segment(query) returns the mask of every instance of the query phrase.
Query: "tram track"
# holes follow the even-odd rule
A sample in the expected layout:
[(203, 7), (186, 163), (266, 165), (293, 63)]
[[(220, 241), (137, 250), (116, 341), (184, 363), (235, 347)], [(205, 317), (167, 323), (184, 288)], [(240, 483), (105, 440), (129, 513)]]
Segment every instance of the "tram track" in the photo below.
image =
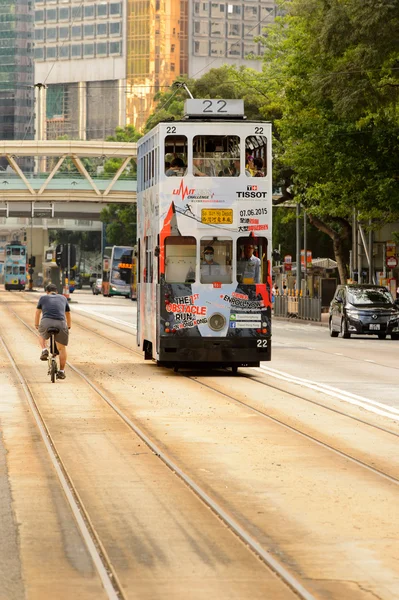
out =
[[(199, 485), (188, 475), (138, 426), (82, 371), (68, 361), (66, 365), (93, 389), (119, 417), (149, 448), (168, 468), (175, 475), (182, 480), (219, 519), (274, 573), (302, 600), (316, 600), (315, 596), (303, 586), (301, 582), (293, 575), (238, 522), (216, 501)], [(1, 333), (0, 341), (23, 389), (41, 435), (57, 473), (61, 485), (66, 495), (72, 512), (75, 517), (108, 595), (109, 600), (117, 600), (125, 597), (119, 584), (117, 576), (96, 532), (90, 521), (90, 517), (83, 504), (64, 466), (54, 443), (27, 381), (22, 374)], [(33, 335), (37, 336), (37, 332), (7, 305), (9, 312), (25, 326)], [(76, 326), (91, 332), (96, 333), (80, 325)], [(109, 342), (110, 339), (98, 334)], [(117, 344), (125, 349), (129, 349), (121, 344)]]
[[(216, 386), (208, 384), (200, 374), (193, 375), (180, 371), (179, 375), (192, 381), (196, 384), (205, 387), (267, 419), (271, 420), (305, 438), (367, 469), (374, 473), (387, 479), (396, 484), (399, 484), (399, 477), (395, 477), (386, 473), (381, 469), (376, 468), (342, 450), (338, 449), (310, 434), (279, 419), (225, 391), (221, 390)], [(297, 399), (333, 413), (380, 432), (399, 439), (399, 433), (382, 426), (363, 419), (338, 409), (325, 403), (317, 401), (300, 394), (266, 382), (251, 373), (241, 371), (237, 374), (239, 378), (245, 378), (252, 383), (287, 394), (293, 398)], [(109, 342), (142, 358), (142, 352), (115, 340), (79, 323), (79, 327)], [(131, 332), (122, 330), (120, 327), (113, 324), (106, 323), (106, 326), (123, 332), (129, 335), (135, 335)], [(84, 317), (104, 325), (103, 321), (85, 313)], [(320, 386), (318, 391), (328, 394), (329, 390)], [(13, 311), (15, 316), (23, 322), (17, 314)], [(262, 368), (258, 368), (257, 372), (262, 372)], [(262, 374), (268, 374), (266, 370)], [(254, 392), (253, 397), (258, 396)], [(296, 383), (294, 380), (289, 383)], [(29, 327), (25, 322), (25, 326)]]
[[(398, 478), (392, 476), (382, 471), (332, 447), (317, 439), (270, 416), (250, 405), (242, 401), (230, 394), (223, 392), (212, 385), (209, 385), (195, 377), (181, 373), (176, 375), (176, 377), (182, 376), (186, 377), (195, 383), (206, 387), (229, 400), (256, 414), (273, 422), (279, 426), (283, 427), (294, 433), (304, 437), (308, 440), (332, 452), (375, 475), (381, 477), (390, 483), (399, 484)], [(175, 461), (166, 462), (163, 457), (169, 458), (158, 446), (151, 446), (148, 441), (151, 443), (151, 438), (147, 440), (148, 436), (139, 428), (135, 429), (135, 425), (128, 416), (126, 421), (125, 416), (115, 404), (89, 377), (74, 365), (70, 364), (70, 368), (79, 375), (85, 379), (86, 383), (99, 393), (103, 399), (124, 421), (151, 449), (170, 469), (183, 479), (181, 476), (179, 466)], [(224, 519), (223, 507), (216, 503), (216, 509), (208, 499), (209, 494), (205, 493), (204, 497), (197, 493), (195, 480), (189, 481), (184, 481), (218, 515), (252, 550), (256, 554), (261, 557), (264, 561), (273, 571), (278, 573), (291, 589), (293, 589), (290, 579), (282, 576), (272, 563), (265, 560), (265, 556), (261, 555), (262, 548), (257, 545), (256, 539), (247, 540), (242, 534), (246, 535), (245, 527), (242, 532), (240, 523), (234, 524), (229, 523)], [(114, 340), (109, 337), (79, 323), (75, 321), (74, 326), (117, 346), (132, 353), (141, 358), (141, 353), (124, 344)], [(7, 307), (23, 325), (33, 333), (35, 333), (33, 329), (14, 311), (9, 307)], [(307, 590), (301, 591), (302, 595), (296, 589), (296, 593), (302, 598), (314, 598)], [(374, 426), (369, 423), (361, 421), (362, 424), (372, 428)], [(398, 435), (388, 430), (380, 432), (391, 434), (396, 436)], [(255, 383), (251, 377), (244, 375), (245, 378), (250, 380)], [(116, 329), (112, 326), (107, 324), (112, 329)], [(345, 413), (343, 416), (348, 417)], [(195, 485), (191, 486), (191, 482)], [(221, 508), (220, 512), (217, 510)]]

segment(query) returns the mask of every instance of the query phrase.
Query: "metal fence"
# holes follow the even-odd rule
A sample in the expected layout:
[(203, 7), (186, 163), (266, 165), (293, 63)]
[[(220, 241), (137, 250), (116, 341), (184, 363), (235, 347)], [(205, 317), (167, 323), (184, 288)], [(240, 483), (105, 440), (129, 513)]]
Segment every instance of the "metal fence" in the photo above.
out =
[(286, 317), (295, 316), (301, 319), (316, 321), (321, 321), (321, 299), (319, 298), (300, 297), (283, 295), (285, 296), (275, 296), (273, 314), (277, 317)]

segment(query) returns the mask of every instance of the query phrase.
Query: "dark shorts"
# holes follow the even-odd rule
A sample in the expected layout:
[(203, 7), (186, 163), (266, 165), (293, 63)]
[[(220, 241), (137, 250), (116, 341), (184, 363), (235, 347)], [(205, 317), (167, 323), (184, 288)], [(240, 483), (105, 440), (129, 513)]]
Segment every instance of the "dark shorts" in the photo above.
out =
[(42, 318), (40, 322), (38, 331), (40, 336), (45, 339), (49, 339), (50, 335), (48, 332), (49, 328), (59, 328), (59, 333), (55, 335), (55, 340), (61, 344), (66, 346), (68, 345), (69, 333), (67, 324), (65, 320), (59, 320), (47, 318)]

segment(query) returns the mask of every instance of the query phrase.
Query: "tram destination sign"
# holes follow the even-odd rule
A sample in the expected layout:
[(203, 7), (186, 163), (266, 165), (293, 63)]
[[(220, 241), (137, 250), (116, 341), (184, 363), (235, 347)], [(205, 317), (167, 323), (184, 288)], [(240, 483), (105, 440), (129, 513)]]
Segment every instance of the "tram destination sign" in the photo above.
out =
[(233, 209), (201, 209), (201, 222), (205, 224), (233, 224)]
[(241, 99), (228, 100), (218, 99), (186, 99), (184, 106), (184, 112), (185, 116), (192, 117), (215, 118), (219, 118), (244, 117), (244, 101)]

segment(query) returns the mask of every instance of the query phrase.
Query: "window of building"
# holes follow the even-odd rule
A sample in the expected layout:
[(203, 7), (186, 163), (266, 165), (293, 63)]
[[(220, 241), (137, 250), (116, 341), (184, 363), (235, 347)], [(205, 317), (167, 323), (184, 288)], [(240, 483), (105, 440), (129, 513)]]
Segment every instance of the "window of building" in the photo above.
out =
[(195, 21), (194, 22), (194, 33), (197, 35), (209, 36), (209, 21), (207, 20), (197, 20)]
[(114, 16), (122, 14), (121, 13), (121, 3), (117, 2), (119, 3), (111, 3), (110, 6), (110, 16)]
[(230, 57), (241, 57), (242, 49), (242, 45), (240, 40), (239, 42), (235, 42), (231, 44), (229, 44), (228, 51), (227, 55)]
[(78, 5), (80, 6), (72, 6), (71, 11), (72, 19), (75, 23), (78, 20), (82, 19), (83, 9), (82, 5)]
[(107, 24), (105, 23), (100, 23), (96, 25), (97, 36), (102, 36), (107, 35)]
[(237, 136), (226, 135), (222, 136), (200, 135), (193, 138), (193, 158), (192, 175), (200, 177), (234, 177), (239, 175), (240, 171), (240, 138)]
[(209, 43), (206, 39), (202, 41), (194, 41), (194, 54), (200, 56), (208, 56), (209, 54)]
[(171, 61), (170, 66), (170, 71), (173, 72), (175, 71), (175, 63), (172, 63)]
[(108, 46), (107, 42), (101, 42), (96, 44), (96, 55), (98, 56), (102, 56), (107, 55), (108, 51)]
[(59, 30), (59, 39), (60, 41), (64, 41), (69, 39), (69, 27), (60, 27)]
[(60, 59), (69, 59), (70, 55), (70, 49), (69, 45), (62, 45), (64, 46), (59, 46), (58, 51), (58, 55)]
[(82, 36), (82, 26), (80, 25), (73, 25), (71, 29), (71, 34), (73, 39), (80, 39)]
[(119, 42), (110, 42), (109, 45), (109, 50), (110, 54), (120, 54), (121, 50), (121, 43)]
[(233, 244), (231, 238), (220, 237), (216, 238), (212, 237), (205, 237), (200, 240), (200, 279), (201, 283), (232, 283), (232, 252)]
[(107, 17), (108, 15), (108, 8), (107, 4), (103, 3), (97, 5), (97, 16), (100, 17)]
[(85, 38), (92, 37), (94, 36), (94, 24), (89, 24), (84, 26), (84, 34)]
[(46, 41), (56, 41), (57, 37), (57, 29), (54, 27), (50, 27), (52, 28), (47, 28), (46, 33)]
[(263, 177), (267, 175), (267, 138), (262, 135), (253, 135), (246, 138), (246, 146), (245, 150), (246, 158), (246, 172), (247, 176), (256, 177)]
[(71, 54), (72, 58), (81, 58), (82, 56), (82, 45), (80, 44), (72, 44), (71, 50)]
[(258, 19), (258, 6), (256, 5), (246, 5), (248, 4), (244, 5), (244, 20), (254, 20), (254, 21)]
[(170, 236), (165, 239), (165, 281), (168, 283), (194, 283), (196, 279), (196, 238), (189, 236)]
[(88, 43), (90, 44), (84, 44), (84, 56), (94, 56), (94, 44), (92, 43)]
[(46, 22), (56, 21), (57, 19), (57, 10), (55, 9), (47, 9), (46, 12)]
[(121, 23), (119, 22), (111, 22), (109, 25), (109, 31), (110, 35), (120, 35), (121, 31)]
[(218, 56), (222, 57), (225, 56), (226, 45), (225, 41), (219, 40), (221, 41), (211, 40), (210, 47), (211, 56)]
[(261, 19), (266, 21), (271, 22), (273, 17), (274, 17), (274, 8), (272, 7), (265, 7), (261, 6), (260, 11), (261, 9)]
[(57, 57), (57, 47), (55, 46), (48, 46), (46, 49), (46, 59), (56, 59)]
[(239, 23), (231, 22), (229, 23), (228, 24), (228, 37), (240, 37), (241, 35), (241, 24)]
[(225, 35), (224, 30), (225, 32), (225, 22), (223, 21), (211, 21), (211, 35), (214, 36), (223, 36)]
[(244, 44), (244, 58), (250, 55), (258, 56), (258, 44), (252, 43), (248, 43), (248, 42)]
[(196, 16), (207, 16), (209, 13), (209, 2), (195, 2), (194, 7), (194, 12)]
[(267, 239), (262, 237), (253, 237), (249, 235), (246, 237), (240, 237), (237, 241), (237, 282), (245, 285), (258, 284), (267, 282)]
[(252, 38), (255, 36), (259, 35), (259, 25), (254, 26), (254, 24), (250, 23), (244, 23), (243, 27), (244, 37), (247, 38)]
[(227, 7), (227, 14), (229, 18), (236, 18), (241, 16), (241, 5), (235, 4), (228, 4)]
[(224, 16), (225, 10), (225, 5), (220, 3), (215, 3), (214, 1), (211, 5), (211, 16), (214, 17), (219, 17)]
[(170, 135), (165, 137), (165, 174), (169, 177), (183, 177), (186, 172), (187, 164), (187, 140), (186, 136), (178, 135)]
[(60, 8), (59, 9), (59, 21), (65, 21), (69, 20), (70, 16), (69, 7), (62, 7)]
[(44, 58), (44, 49), (42, 48), (35, 48), (34, 51), (34, 55), (35, 59), (39, 60), (43, 60)]
[(43, 22), (44, 18), (44, 10), (35, 10), (35, 23), (42, 22)]
[(94, 5), (92, 4), (90, 5), (86, 5), (84, 8), (84, 15), (85, 19), (89, 19), (94, 18)]
[(35, 32), (35, 40), (39, 41), (43, 41), (44, 39), (44, 29), (37, 29), (36, 27)]

